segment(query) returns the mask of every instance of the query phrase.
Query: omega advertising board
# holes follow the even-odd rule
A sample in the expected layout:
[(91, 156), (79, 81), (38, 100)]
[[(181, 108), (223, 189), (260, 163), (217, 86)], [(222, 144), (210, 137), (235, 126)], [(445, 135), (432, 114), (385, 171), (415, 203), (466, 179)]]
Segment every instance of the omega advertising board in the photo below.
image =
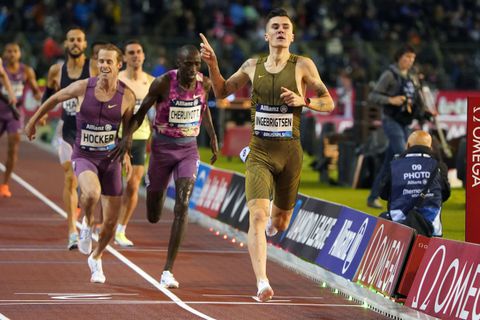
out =
[(466, 208), (465, 231), (465, 239), (469, 242), (480, 243), (480, 232), (477, 230), (480, 225), (480, 216), (478, 213), (480, 206), (480, 96), (476, 97), (468, 97), (467, 132), (466, 142), (467, 146), (466, 155), (466, 181), (465, 185), (466, 191)]
[(353, 281), (373, 289), (385, 295), (391, 296), (393, 294), (400, 277), (406, 258), (413, 240), (414, 230), (406, 226), (387, 220), (379, 218), (376, 226), (357, 272)]
[(336, 223), (332, 230), (330, 237), (326, 241), (325, 246), (316, 259), (317, 264), (349, 280), (353, 278), (361, 261), (377, 222), (377, 218), (373, 216), (363, 213), (347, 207), (343, 207)]
[(480, 307), (479, 303), (480, 293), (480, 246), (475, 244), (438, 238), (432, 238), (418, 270), (406, 301), (406, 305), (412, 308), (442, 319), (480, 319)]
[(230, 185), (233, 174), (232, 172), (225, 171), (212, 168), (206, 180), (199, 197), (196, 201), (196, 205), (195, 209), (213, 218), (217, 217)]
[(340, 213), (342, 207), (336, 204), (331, 203), (312, 198), (308, 198), (294, 219), (280, 244), (282, 248), (312, 262), (314, 262), (321, 250), (323, 249), (327, 239), (330, 235)]

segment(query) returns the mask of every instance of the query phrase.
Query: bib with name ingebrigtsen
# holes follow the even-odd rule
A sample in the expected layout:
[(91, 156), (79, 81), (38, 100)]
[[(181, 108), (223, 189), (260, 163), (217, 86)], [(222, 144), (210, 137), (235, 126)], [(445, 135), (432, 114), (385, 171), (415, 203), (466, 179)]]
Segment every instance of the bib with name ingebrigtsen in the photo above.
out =
[(257, 136), (269, 138), (277, 137), (286, 138), (291, 138), (293, 130), (293, 108), (289, 107), (286, 105), (274, 106), (262, 104), (257, 104), (256, 107), (254, 127), (254, 134)]
[(170, 86), (168, 100), (160, 102), (156, 105), (156, 115), (154, 125), (156, 132), (173, 138), (190, 137), (198, 136), (203, 112), (207, 106), (206, 97), (203, 80), (203, 74), (197, 72), (196, 79), (195, 90), (187, 91), (180, 87), (177, 77), (177, 70), (170, 70), (167, 74), (170, 78)]

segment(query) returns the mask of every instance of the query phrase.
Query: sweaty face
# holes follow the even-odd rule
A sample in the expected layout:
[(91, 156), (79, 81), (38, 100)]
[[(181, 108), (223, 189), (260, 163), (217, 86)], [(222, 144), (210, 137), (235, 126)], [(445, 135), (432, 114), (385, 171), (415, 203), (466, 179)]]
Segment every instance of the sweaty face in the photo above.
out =
[(143, 64), (145, 59), (145, 57), (142, 46), (138, 44), (130, 44), (126, 46), (124, 59), (127, 66), (132, 67), (136, 69), (141, 68)]
[(86, 49), (87, 47), (87, 43), (85, 38), (85, 34), (80, 30), (75, 29), (68, 31), (66, 39), (64, 43), (64, 46), (69, 56), (76, 58), (82, 55)]
[(271, 47), (284, 47), (288, 48), (293, 40), (294, 37), (293, 32), (293, 25), (288, 17), (277, 16), (270, 19), (267, 23), (266, 29), (265, 40), (268, 41)]
[(19, 61), (20, 61), (21, 55), (20, 47), (16, 44), (8, 44), (5, 48), (3, 56), (7, 64), (8, 63), (15, 63)]
[(118, 61), (118, 56), (117, 51), (104, 49), (100, 49), (98, 56), (97, 66), (99, 71), (99, 78), (103, 79), (108, 78), (112, 79), (116, 78), (118, 74), (121, 67), (122, 63)]
[(179, 77), (185, 82), (189, 82), (190, 83), (196, 79), (196, 76), (200, 69), (201, 64), (201, 60), (200, 55), (198, 51), (197, 52), (193, 51), (194, 52), (185, 52), (180, 55), (177, 60)]

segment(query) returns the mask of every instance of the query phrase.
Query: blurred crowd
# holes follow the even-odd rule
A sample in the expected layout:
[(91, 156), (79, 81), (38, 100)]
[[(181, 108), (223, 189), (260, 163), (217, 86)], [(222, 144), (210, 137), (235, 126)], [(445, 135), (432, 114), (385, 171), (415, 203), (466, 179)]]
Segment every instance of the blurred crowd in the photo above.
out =
[(210, 38), (219, 56), (223, 74), (232, 74), (248, 56), (266, 52), (264, 37), (264, 17), (271, 8), (281, 6), (289, 12), (295, 23), (295, 41), (291, 51), (309, 56), (315, 61), (323, 79), (329, 85), (335, 84), (339, 75), (347, 73), (355, 83), (367, 83), (376, 79), (385, 66), (391, 62), (393, 53), (401, 43), (410, 43), (418, 50), (417, 62), (430, 84), (440, 89), (479, 89), (480, 82), (480, 1), (476, 0), (323, 0), (137, 0), (16, 0), (0, 5), (0, 41), (4, 42), (13, 38), (21, 43), (28, 62), (36, 68), (39, 76), (45, 75), (49, 65), (62, 54), (62, 41), (69, 26), (76, 25), (85, 29), (90, 42), (101, 39), (120, 43), (130, 38), (138, 38), (144, 42), (147, 52), (147, 69), (172, 67), (174, 48), (186, 43), (199, 44), (198, 32), (203, 32)]

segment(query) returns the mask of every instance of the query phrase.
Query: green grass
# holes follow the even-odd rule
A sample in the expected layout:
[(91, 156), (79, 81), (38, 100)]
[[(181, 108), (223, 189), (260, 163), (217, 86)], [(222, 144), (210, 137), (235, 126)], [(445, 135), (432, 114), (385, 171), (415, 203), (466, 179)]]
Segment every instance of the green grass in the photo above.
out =
[[(319, 176), (317, 172), (312, 170), (309, 165), (312, 160), (306, 153), (304, 157), (300, 189), (300, 193), (317, 198), (348, 206), (366, 213), (377, 216), (381, 211), (370, 208), (366, 206), (366, 201), (369, 191), (368, 189), (353, 189), (348, 187), (334, 186), (319, 183)], [(464, 241), (465, 237), (465, 190), (460, 188), (452, 189), (451, 198), (444, 204), (442, 212), (443, 229), (445, 238)], [(233, 171), (245, 174), (245, 164), (237, 157), (229, 159), (223, 156), (219, 156), (215, 166), (216, 167)], [(208, 163), (211, 155), (210, 149), (206, 148), (200, 148), (200, 155), (203, 162)]]

